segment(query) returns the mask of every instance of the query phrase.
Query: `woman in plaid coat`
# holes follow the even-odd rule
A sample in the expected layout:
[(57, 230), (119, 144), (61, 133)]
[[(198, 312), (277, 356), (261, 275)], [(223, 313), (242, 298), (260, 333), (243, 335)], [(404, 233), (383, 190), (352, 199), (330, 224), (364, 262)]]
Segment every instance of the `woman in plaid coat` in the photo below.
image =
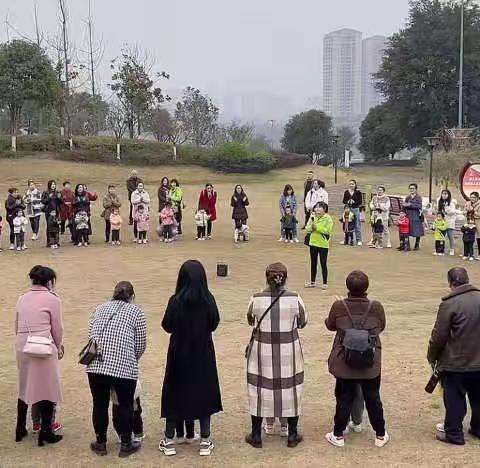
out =
[(297, 431), (298, 420), (302, 407), (304, 372), (303, 353), (297, 329), (305, 328), (307, 318), (303, 301), (299, 295), (286, 289), (287, 269), (282, 263), (276, 263), (268, 266), (266, 273), (267, 287), (263, 292), (255, 294), (251, 300), (247, 315), (249, 325), (256, 326), (266, 311), (270, 307), (260, 324), (259, 329), (254, 332), (254, 339), (247, 354), (247, 379), (250, 411), (252, 423), (252, 432), (246, 436), (246, 442), (256, 448), (262, 448), (261, 427), (263, 418), (288, 418), (288, 447), (294, 447), (303, 440)]

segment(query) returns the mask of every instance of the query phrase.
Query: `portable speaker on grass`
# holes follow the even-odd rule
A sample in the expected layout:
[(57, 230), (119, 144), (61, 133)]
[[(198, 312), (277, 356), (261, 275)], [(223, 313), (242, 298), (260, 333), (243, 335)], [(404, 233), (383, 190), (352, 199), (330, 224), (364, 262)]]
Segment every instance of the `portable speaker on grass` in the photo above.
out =
[(220, 277), (227, 277), (228, 275), (228, 265), (224, 263), (217, 263), (217, 276)]

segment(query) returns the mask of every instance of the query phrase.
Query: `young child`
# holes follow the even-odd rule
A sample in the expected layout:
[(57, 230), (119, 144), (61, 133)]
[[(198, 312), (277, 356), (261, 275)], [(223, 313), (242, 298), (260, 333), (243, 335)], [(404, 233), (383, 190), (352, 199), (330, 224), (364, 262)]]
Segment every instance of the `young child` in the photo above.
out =
[(121, 245), (120, 238), (120, 232), (122, 225), (123, 220), (122, 219), (118, 208), (114, 208), (109, 218), (111, 226), (111, 236), (112, 240), (111, 245)]
[(236, 243), (241, 240), (245, 242), (249, 242), (249, 229), (248, 225), (244, 224), (237, 224), (237, 220), (236, 222), (236, 227), (234, 233), (234, 239), (235, 243)]
[(373, 238), (373, 242), (371, 246), (372, 248), (383, 249), (383, 242), (384, 226), (382, 217), (382, 213), (381, 209), (376, 209), (372, 214), (372, 224)]
[(356, 216), (351, 210), (349, 206), (345, 206), (343, 215), (340, 221), (342, 223), (344, 235), (344, 245), (348, 245), (352, 246), (354, 245), (353, 240), (354, 230), (355, 232)]
[(467, 218), (466, 223), (462, 226), (461, 230), (463, 234), (464, 252), (463, 260), (467, 260), (472, 261), (475, 259), (474, 254), (474, 245), (476, 237), (476, 226), (473, 217), (467, 214)]
[(134, 217), (134, 222), (135, 220), (137, 224), (138, 236), (138, 244), (147, 244), (148, 240), (147, 235), (149, 228), (149, 214), (144, 205), (139, 205), (136, 213)]
[(28, 225), (28, 220), (24, 215), (23, 210), (18, 210), (16, 216), (13, 220), (14, 231), (15, 245), (17, 251), (25, 250), (28, 248), (25, 244), (25, 239), (26, 225)]
[(89, 242), (89, 218), (87, 212), (83, 210), (76, 212), (75, 221), (77, 241), (78, 242), (77, 246), (80, 247), (82, 246), (87, 247)]
[(398, 227), (399, 231), (400, 246), (396, 249), (399, 251), (406, 251), (410, 250), (409, 243), (409, 238), (410, 226), (409, 219), (403, 211), (399, 213), (399, 216), (395, 223)]
[[(145, 437), (143, 426), (142, 411), (140, 398), (141, 392), (141, 385), (138, 379), (134, 395), (133, 427), (133, 440), (136, 441), (141, 442)], [(120, 428), (120, 419), (118, 399), (115, 391), (112, 387), (110, 395), (112, 402), (112, 422), (119, 439), (121, 435)]]
[(57, 212), (55, 210), (51, 210), (48, 216), (47, 223), (47, 245), (52, 249), (57, 249), (59, 246), (59, 242), (60, 222), (58, 218)]
[(164, 242), (172, 242), (174, 237), (173, 233), (173, 229), (175, 222), (175, 214), (171, 202), (167, 201), (164, 208), (160, 211), (160, 217), (163, 233), (163, 238)]
[(446, 234), (448, 226), (444, 218), (444, 213), (438, 213), (436, 219), (433, 223), (431, 228), (434, 232), (435, 246), (435, 251), (433, 255), (444, 256), (445, 252), (445, 246)]
[(289, 205), (285, 209), (285, 213), (281, 220), (284, 232), (283, 232), (285, 243), (289, 242), (292, 243), (294, 242), (294, 238), (293, 234), (295, 230), (296, 225), (298, 222)]
[(206, 238), (206, 229), (210, 216), (206, 213), (205, 209), (199, 209), (195, 215), (195, 221), (197, 228), (197, 235), (196, 240), (205, 240)]

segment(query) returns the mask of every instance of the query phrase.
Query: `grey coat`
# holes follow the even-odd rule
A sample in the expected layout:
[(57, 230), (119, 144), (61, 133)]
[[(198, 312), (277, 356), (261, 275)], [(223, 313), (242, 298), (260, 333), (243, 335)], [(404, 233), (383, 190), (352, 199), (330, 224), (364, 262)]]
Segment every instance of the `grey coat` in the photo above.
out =
[(410, 236), (415, 237), (424, 237), (424, 220), (422, 210), (422, 197), (418, 193), (415, 197), (407, 196), (404, 202), (403, 209), (407, 215), (409, 219), (410, 225)]
[(437, 363), (437, 369), (441, 371), (462, 372), (480, 372), (480, 347), (478, 343), (480, 336), (480, 290), (468, 284), (459, 287), (443, 298), (438, 311), (436, 322), (431, 335), (427, 357), (431, 364)]

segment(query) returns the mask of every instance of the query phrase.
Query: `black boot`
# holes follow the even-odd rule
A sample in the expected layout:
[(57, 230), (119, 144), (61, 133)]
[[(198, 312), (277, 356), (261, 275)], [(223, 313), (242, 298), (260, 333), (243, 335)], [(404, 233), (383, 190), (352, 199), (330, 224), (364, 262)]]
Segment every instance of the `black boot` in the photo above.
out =
[(290, 448), (296, 448), (299, 443), (303, 442), (303, 437), (297, 433), (293, 433), (295, 434), (291, 434), (288, 436), (287, 447)]
[(119, 453), (119, 457), (122, 458), (126, 458), (140, 450), (141, 446), (141, 442), (135, 441), (130, 440), (130, 441), (125, 443), (123, 442), (121, 443), (121, 447)]
[(21, 400), (19, 398), (17, 401), (17, 420), (15, 436), (15, 441), (20, 442), (28, 433), (26, 427), (26, 421), (27, 415), (28, 405)]
[(40, 402), (41, 426), (41, 430), (39, 434), (38, 441), (38, 446), (43, 447), (45, 443), (54, 444), (60, 442), (64, 436), (55, 434), (52, 429), (53, 409), (54, 404), (50, 401), (44, 400)]
[(245, 442), (255, 448), (262, 448), (262, 439), (257, 437), (253, 436), (253, 434), (248, 434), (245, 438)]

